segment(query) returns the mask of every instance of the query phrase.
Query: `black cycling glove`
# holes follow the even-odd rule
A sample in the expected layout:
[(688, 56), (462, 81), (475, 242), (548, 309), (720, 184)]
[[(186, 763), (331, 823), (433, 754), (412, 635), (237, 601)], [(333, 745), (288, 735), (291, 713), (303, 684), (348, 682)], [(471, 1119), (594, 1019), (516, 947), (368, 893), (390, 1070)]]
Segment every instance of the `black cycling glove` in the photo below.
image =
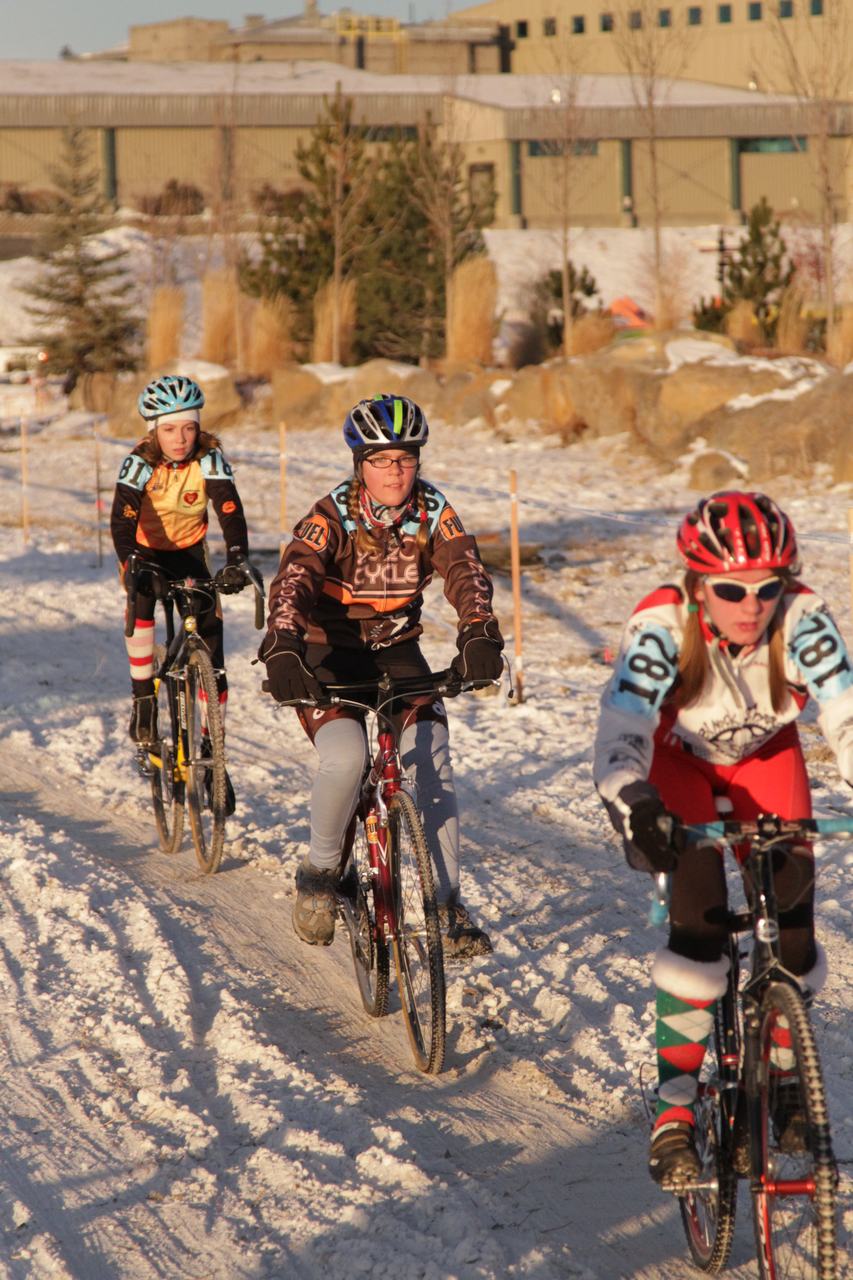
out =
[(305, 660), (305, 645), (301, 638), (293, 634), (280, 631), (270, 631), (261, 646), (259, 656), (266, 664), (270, 692), (277, 702), (318, 702), (324, 697), (322, 688)]
[(649, 781), (637, 781), (627, 785), (620, 790), (615, 801), (607, 806), (615, 826), (625, 841), (636, 848), (644, 856), (653, 872), (669, 872), (675, 867), (677, 856), (681, 849), (681, 842), (675, 827), (677, 819), (665, 806), (656, 788)]
[(458, 653), (451, 662), (451, 670), (463, 681), (482, 683), (499, 680), (503, 671), (503, 661), (501, 655), (504, 644), (496, 618), (471, 622), (459, 632), (457, 639)]

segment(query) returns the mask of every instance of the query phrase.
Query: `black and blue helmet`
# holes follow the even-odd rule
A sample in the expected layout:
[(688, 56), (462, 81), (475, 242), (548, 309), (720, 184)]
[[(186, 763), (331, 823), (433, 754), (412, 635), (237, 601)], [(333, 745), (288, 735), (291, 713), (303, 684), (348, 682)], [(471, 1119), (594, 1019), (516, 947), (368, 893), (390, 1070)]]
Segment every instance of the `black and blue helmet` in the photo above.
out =
[(380, 394), (358, 402), (347, 416), (343, 430), (344, 439), (352, 450), (363, 451), (399, 447), (419, 447), (427, 442), (429, 430), (427, 421), (422, 409), (413, 401), (406, 397), (388, 394)]

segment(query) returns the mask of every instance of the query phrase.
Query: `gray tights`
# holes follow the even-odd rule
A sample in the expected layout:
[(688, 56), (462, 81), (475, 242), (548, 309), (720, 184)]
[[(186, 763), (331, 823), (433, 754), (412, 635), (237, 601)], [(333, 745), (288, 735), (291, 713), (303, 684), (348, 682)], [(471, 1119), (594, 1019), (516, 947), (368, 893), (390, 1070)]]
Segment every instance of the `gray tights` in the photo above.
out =
[[(457, 802), (453, 779), (447, 725), (436, 721), (425, 720), (406, 726), (400, 737), (401, 758), (404, 770), (415, 782), (415, 797), (423, 824), (428, 846), (432, 853), (438, 901), (443, 902), (459, 891), (459, 831)], [(337, 867), (345, 834), (356, 805), (367, 758), (367, 740), (362, 724), (354, 720), (342, 718), (327, 723), (318, 730), (315, 739), (319, 760), (311, 796), (311, 820), (310, 863), (319, 868)]]

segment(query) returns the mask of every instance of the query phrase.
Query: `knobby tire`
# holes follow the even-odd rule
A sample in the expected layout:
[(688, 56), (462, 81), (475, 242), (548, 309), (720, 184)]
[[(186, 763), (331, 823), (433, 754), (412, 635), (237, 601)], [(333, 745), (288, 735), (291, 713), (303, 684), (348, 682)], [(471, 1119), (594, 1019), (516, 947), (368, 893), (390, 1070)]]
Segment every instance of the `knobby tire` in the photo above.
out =
[[(189, 657), (187, 665), (188, 701), (187, 711), (189, 763), (187, 793), (193, 839), (198, 863), (205, 873), (212, 874), (219, 868), (224, 847), (226, 795), (224, 733), (216, 678), (210, 656), (201, 648), (195, 648)], [(210, 756), (202, 756), (203, 726), (205, 720), (205, 699)]]
[(166, 654), (164, 646), (156, 645), (154, 660), (159, 742), (157, 750), (150, 752), (152, 802), (161, 850), (171, 855), (179, 849), (183, 833), (185, 800), (185, 783), (178, 775), (180, 733), (177, 710), (177, 694), (174, 682), (167, 677), (161, 680), (158, 673)]
[(397, 926), (393, 946), (402, 1010), (415, 1063), (422, 1072), (437, 1074), (444, 1064), (446, 1033), (446, 996), (442, 948), (432, 866), (421, 822), (413, 801), (406, 792), (399, 791), (390, 799), (388, 807), (388, 848), (397, 896), (396, 904)]
[[(761, 1161), (753, 1187), (753, 1217), (761, 1280), (837, 1280), (836, 1197), (837, 1171), (833, 1154), (826, 1098), (815, 1039), (801, 993), (785, 983), (773, 983), (764, 994), (761, 1002), (759, 1048), (760, 1141)], [(786, 1145), (774, 1125), (774, 1115), (779, 1109), (779, 1090), (782, 1079), (788, 1089), (793, 1088), (807, 1122), (801, 1140)], [(786, 1039), (786, 1022), (792, 1057), (782, 1076), (771, 1058), (774, 1029)], [(774, 1194), (772, 1182), (813, 1181), (813, 1194)]]
[(378, 936), (374, 892), (375, 879), (372, 874), (368, 853), (368, 844), (363, 822), (360, 816), (353, 819), (354, 830), (349, 867), (345, 877), (351, 891), (350, 897), (355, 926), (350, 928), (350, 941), (355, 972), (364, 1009), (372, 1017), (383, 1017), (388, 1011), (390, 960), (388, 944), (385, 938)]
[(718, 1000), (710, 1052), (706, 1057), (719, 1074), (716, 1079), (702, 1082), (696, 1108), (696, 1146), (702, 1165), (701, 1180), (708, 1188), (689, 1193), (678, 1200), (684, 1229), (691, 1255), (698, 1268), (709, 1274), (716, 1274), (725, 1268), (731, 1250), (734, 1232), (737, 1195), (737, 1176), (731, 1164), (730, 1140), (724, 1130), (726, 1119), (722, 1109), (718, 1085), (722, 1076), (722, 1059), (726, 1042), (720, 1004)]

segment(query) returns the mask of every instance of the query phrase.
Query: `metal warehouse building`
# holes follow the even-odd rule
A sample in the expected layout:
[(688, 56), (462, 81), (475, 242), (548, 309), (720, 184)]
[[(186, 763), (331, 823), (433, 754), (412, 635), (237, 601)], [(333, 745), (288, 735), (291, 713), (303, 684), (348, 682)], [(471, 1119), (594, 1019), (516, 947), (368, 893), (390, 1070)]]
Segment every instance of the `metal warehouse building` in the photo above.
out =
[[(547, 227), (559, 224), (566, 138), (571, 138), (570, 217), (576, 225), (606, 225), (649, 222), (646, 131), (625, 75), (583, 76), (579, 82), (578, 107), (568, 132), (564, 87), (559, 77), (544, 75), (383, 75), (323, 62), (183, 63), (62, 60), (54, 62), (0, 62), (0, 188), (44, 189), (59, 157), (62, 129), (74, 123), (92, 133), (106, 197), (120, 205), (133, 205), (143, 196), (156, 195), (170, 178), (197, 185), (212, 206), (226, 194), (248, 209), (253, 191), (267, 183), (284, 192), (298, 186), (295, 147), (307, 138), (337, 86), (355, 101), (355, 118), (377, 146), (398, 130), (413, 131), (430, 121), (463, 149), (470, 184), (496, 190), (495, 227)], [(817, 216), (817, 177), (802, 107), (793, 98), (689, 81), (669, 84), (658, 120), (665, 222), (676, 224), (732, 222), (764, 195), (781, 215)], [(838, 221), (850, 218), (849, 142), (853, 107), (840, 103), (833, 111), (832, 127)]]

